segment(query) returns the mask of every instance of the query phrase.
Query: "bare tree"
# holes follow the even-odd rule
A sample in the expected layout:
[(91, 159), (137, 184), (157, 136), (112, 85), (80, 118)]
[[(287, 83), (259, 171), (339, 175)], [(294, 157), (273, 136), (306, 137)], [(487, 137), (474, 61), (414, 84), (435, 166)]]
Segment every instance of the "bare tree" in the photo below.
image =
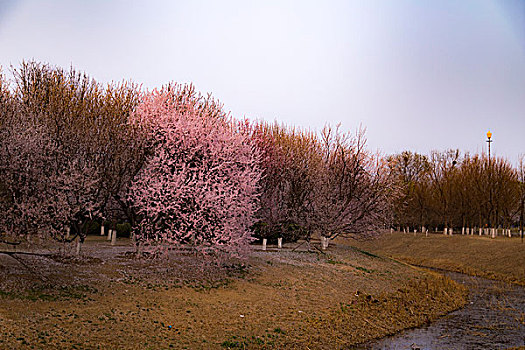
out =
[(314, 230), (319, 230), (323, 236), (332, 239), (340, 235), (351, 236), (355, 238), (362, 238), (377, 234), (378, 230), (383, 227), (389, 214), (391, 199), (395, 196), (392, 177), (384, 161), (379, 157), (369, 153), (366, 149), (366, 140), (363, 129), (359, 130), (355, 136), (349, 134), (341, 133), (338, 127), (334, 128), (326, 125), (321, 134), (319, 150), (321, 154), (316, 163), (314, 171), (310, 173), (311, 180), (314, 185), (309, 201), (310, 214), (308, 218), (308, 227)]

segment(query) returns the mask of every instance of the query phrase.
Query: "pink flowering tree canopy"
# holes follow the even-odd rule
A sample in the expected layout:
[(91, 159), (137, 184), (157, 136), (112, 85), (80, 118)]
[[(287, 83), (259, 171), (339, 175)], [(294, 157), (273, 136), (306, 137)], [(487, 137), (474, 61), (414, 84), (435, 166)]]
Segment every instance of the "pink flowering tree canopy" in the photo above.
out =
[(194, 98), (180, 98), (187, 90), (179, 85), (158, 91), (154, 91), (144, 96), (143, 101), (131, 117), (130, 122), (140, 127), (147, 141), (147, 158), (143, 168), (134, 179), (130, 188), (129, 197), (140, 217), (135, 236), (147, 247), (158, 249), (173, 247), (190, 246), (203, 252), (223, 251), (233, 255), (243, 255), (247, 250), (252, 239), (250, 230), (257, 207), (260, 172), (258, 166), (259, 152), (245, 135), (222, 113), (217, 113), (217, 104), (211, 108), (195, 103)]
[(66, 235), (66, 228), (74, 228), (77, 234), (81, 235), (81, 225), (100, 214), (102, 195), (99, 185), (101, 181), (99, 170), (101, 154), (96, 151), (96, 138), (88, 133), (96, 128), (96, 120), (102, 115), (96, 108), (98, 86), (86, 77), (72, 71), (68, 72), (35, 63), (24, 63), (20, 69), (15, 71), (15, 89), (8, 99), (1, 103), (9, 105), (10, 113), (3, 115), (0, 130), (0, 181), (4, 190), (2, 227), (5, 232), (16, 234), (37, 234), (63, 240)]

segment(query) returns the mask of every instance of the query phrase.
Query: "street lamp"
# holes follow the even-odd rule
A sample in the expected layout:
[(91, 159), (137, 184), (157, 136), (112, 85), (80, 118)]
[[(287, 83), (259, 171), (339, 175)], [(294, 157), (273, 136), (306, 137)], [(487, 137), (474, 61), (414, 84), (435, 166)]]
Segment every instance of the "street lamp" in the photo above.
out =
[(493, 141), (491, 140), (492, 134), (489, 130), (487, 134), (488, 152), (488, 160), (489, 164), (488, 168), (489, 174), (488, 172), (489, 178), (489, 202), (490, 206), (489, 217), (489, 224), (491, 232), (490, 233), (492, 238), (495, 238), (494, 233), (494, 228), (492, 228), (493, 221), (492, 220), (493, 207), (492, 196), (492, 191), (491, 174), (492, 170), (491, 167), (490, 146)]
[(489, 130), (487, 133), (487, 138), (488, 138), (486, 142), (488, 143), (488, 150), (489, 164), (490, 162), (490, 154), (491, 154), (490, 150), (490, 146), (493, 141), (491, 140), (492, 134)]

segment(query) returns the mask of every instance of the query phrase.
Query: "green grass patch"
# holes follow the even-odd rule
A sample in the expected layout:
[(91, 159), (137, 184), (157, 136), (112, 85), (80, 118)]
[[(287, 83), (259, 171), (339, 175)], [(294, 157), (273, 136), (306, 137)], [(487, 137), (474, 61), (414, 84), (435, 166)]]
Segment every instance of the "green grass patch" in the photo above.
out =
[[(273, 348), (275, 345), (275, 340), (274, 340), (277, 336), (270, 334), (266, 334), (262, 336), (255, 336), (253, 335), (249, 337), (247, 336), (238, 337), (234, 336), (230, 337), (230, 339), (223, 341), (220, 346), (227, 349), (249, 349), (254, 347)], [(280, 334), (286, 334), (280, 328), (276, 328), (273, 332)]]

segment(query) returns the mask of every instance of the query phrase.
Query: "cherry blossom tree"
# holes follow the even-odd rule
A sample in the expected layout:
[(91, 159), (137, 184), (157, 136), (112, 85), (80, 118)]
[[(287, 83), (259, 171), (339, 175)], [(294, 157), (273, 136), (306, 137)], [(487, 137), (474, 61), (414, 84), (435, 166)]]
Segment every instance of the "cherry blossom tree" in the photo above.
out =
[(260, 173), (258, 166), (259, 152), (245, 135), (237, 130), (235, 123), (225, 117), (220, 108), (198, 104), (186, 94), (188, 86), (172, 85), (167, 88), (147, 94), (130, 119), (131, 123), (141, 128), (147, 140), (145, 165), (132, 182), (129, 198), (141, 218), (136, 229), (137, 239), (148, 248), (157, 250), (172, 247), (190, 246), (201, 252), (225, 252), (230, 255), (241, 256), (248, 250), (252, 237), (249, 228), (253, 224), (257, 210), (258, 188)]
[(100, 216), (106, 194), (102, 185), (103, 174), (104, 154), (100, 149), (103, 126), (102, 122), (106, 117), (104, 112), (103, 91), (100, 86), (86, 76), (72, 70), (68, 71), (33, 62), (23, 63), (19, 69), (14, 70), (15, 86), (12, 97), (12, 103), (17, 107), (15, 112), (2, 130), (3, 134), (1, 152), (3, 161), (1, 165), (3, 181), (7, 190), (10, 205), (7, 212), (10, 223), (6, 226), (9, 231), (49, 236), (62, 241), (66, 240), (66, 230), (71, 229), (74, 238), (79, 236), (77, 252), (86, 235), (86, 223)]
[(0, 69), (0, 211), (3, 215), (0, 215), (0, 235), (4, 235), (9, 233), (13, 233), (12, 227), (14, 226), (12, 210), (13, 198), (12, 193), (12, 189), (10, 185), (10, 177), (11, 173), (9, 168), (10, 162), (8, 148), (7, 148), (9, 137), (13, 134), (12, 127), (17, 125), (16, 120), (17, 106), (8, 88), (8, 83)]

